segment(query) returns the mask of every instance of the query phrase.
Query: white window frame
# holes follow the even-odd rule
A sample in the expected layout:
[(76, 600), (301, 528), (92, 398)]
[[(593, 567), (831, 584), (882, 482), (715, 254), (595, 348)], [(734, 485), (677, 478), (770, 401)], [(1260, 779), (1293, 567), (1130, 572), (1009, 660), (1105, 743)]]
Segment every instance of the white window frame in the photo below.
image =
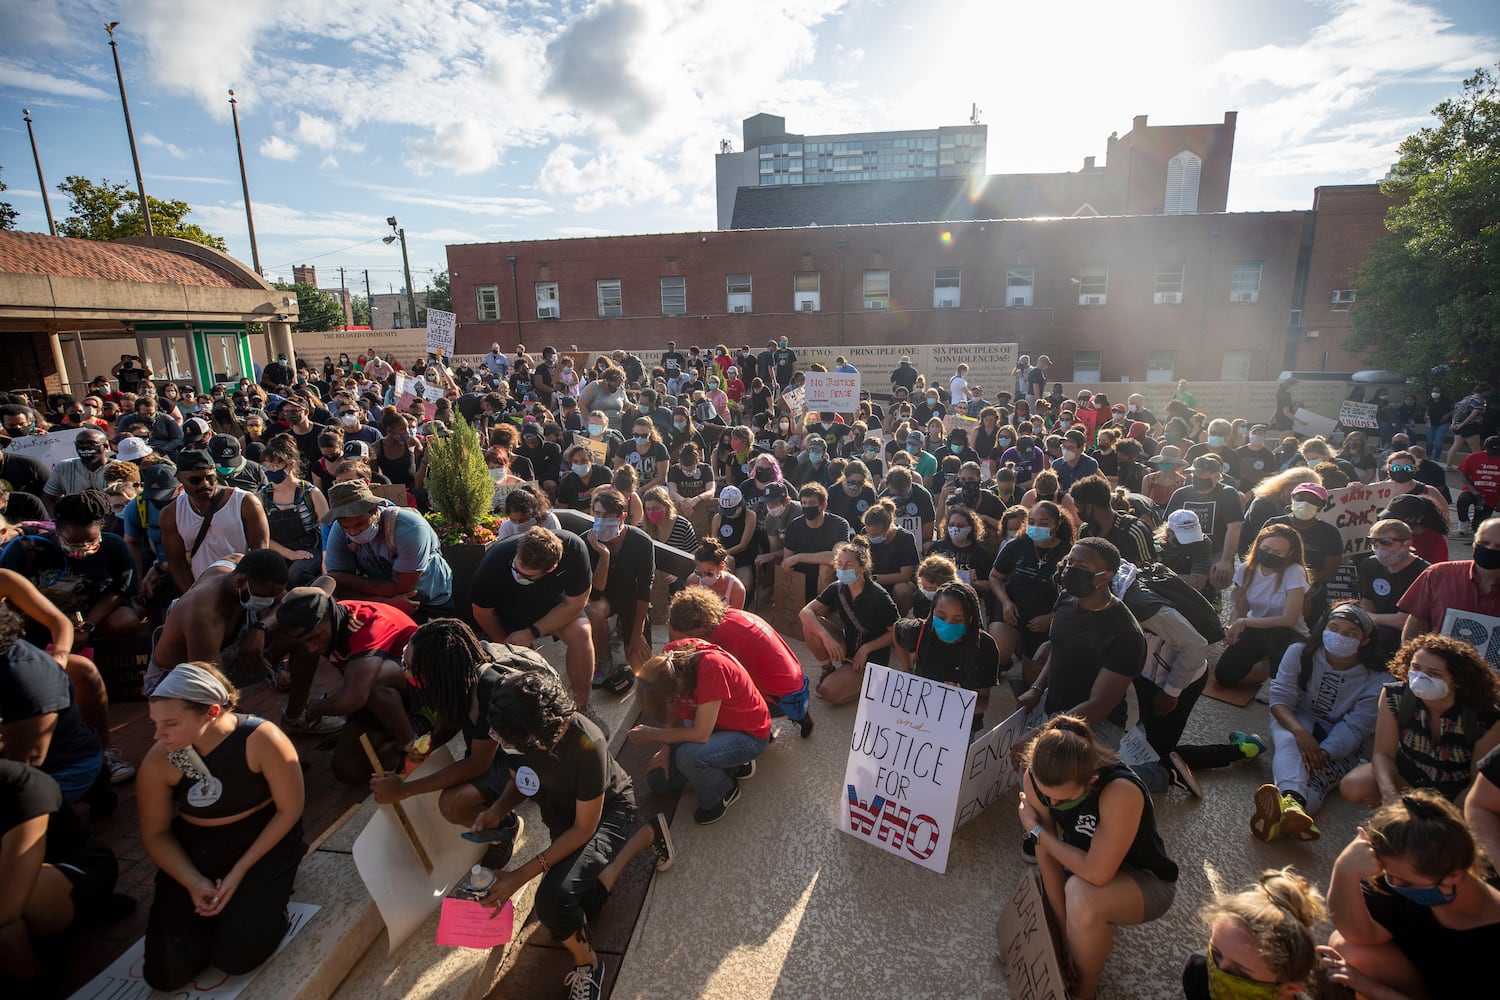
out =
[(1356, 301), (1357, 295), (1355, 289), (1338, 289), (1331, 293), (1330, 311), (1337, 312), (1347, 312)]
[(1148, 355), (1145, 380), (1149, 383), (1169, 383), (1174, 381), (1176, 350), (1149, 350)]
[(560, 319), (560, 299), (558, 282), (538, 282), (534, 285), (538, 319)]
[(1168, 160), (1163, 214), (1196, 214), (1201, 175), (1202, 161), (1195, 153), (1183, 150)]
[(1005, 306), (1012, 308), (1028, 308), (1033, 305), (1035, 286), (1035, 268), (1013, 267), (1006, 270)]
[(947, 267), (934, 269), (933, 302), (933, 309), (960, 309), (961, 299), (961, 269), (956, 267)]
[(1263, 276), (1263, 261), (1235, 261), (1232, 266), (1231, 285), (1229, 300), (1231, 304), (1253, 304), (1258, 302)]
[(665, 276), (660, 278), (661, 311), (663, 316), (685, 315), (687, 311), (686, 306), (686, 279), (682, 276)]
[(1185, 275), (1185, 264), (1181, 262), (1162, 262), (1157, 264), (1153, 295), (1153, 303), (1159, 305), (1178, 305), (1182, 303)]
[(1084, 264), (1080, 269), (1078, 292), (1078, 305), (1086, 307), (1099, 307), (1107, 304), (1109, 269), (1107, 265), (1099, 264)]
[(865, 310), (877, 311), (889, 308), (891, 294), (891, 272), (887, 269), (865, 269), (862, 275), (862, 295)]
[(1097, 383), (1102, 382), (1102, 351), (1073, 351), (1073, 377), (1071, 381), (1078, 383)]
[(1250, 374), (1255, 360), (1255, 352), (1248, 350), (1231, 350), (1225, 351), (1221, 363), (1221, 370), (1220, 381), (1231, 382), (1240, 382), (1249, 381)]
[(497, 321), (500, 317), (498, 295), (498, 285), (479, 285), (475, 287), (476, 299), (476, 316), (479, 321)]
[(596, 279), (596, 295), (598, 310), (598, 317), (603, 318), (618, 318), (623, 316), (623, 296), (622, 279)]
[(794, 272), (794, 300), (793, 307), (796, 312), (818, 313), (821, 308), (821, 274), (817, 271), (809, 272)]
[(725, 274), (726, 300), (726, 312), (730, 314), (747, 314), (753, 311), (753, 280), (751, 275), (747, 273)]

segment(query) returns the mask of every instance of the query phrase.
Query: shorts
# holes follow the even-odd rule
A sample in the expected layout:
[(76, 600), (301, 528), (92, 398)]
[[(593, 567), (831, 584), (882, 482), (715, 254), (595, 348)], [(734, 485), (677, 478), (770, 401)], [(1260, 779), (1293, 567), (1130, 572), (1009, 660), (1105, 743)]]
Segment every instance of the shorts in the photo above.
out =
[(468, 782), (480, 795), (485, 806), (490, 806), (501, 796), (510, 781), (509, 772), (503, 761), (504, 754), (502, 750), (496, 754), (497, 759), (481, 776)]
[(1176, 882), (1168, 882), (1151, 872), (1122, 864), (1119, 870), (1133, 879), (1141, 890), (1144, 902), (1144, 913), (1143, 922), (1150, 922), (1164, 915), (1171, 906), (1175, 896)]
[(119, 869), (118, 861), (110, 850), (98, 841), (90, 840), (82, 850), (64, 862), (57, 863), (54, 867), (69, 881), (71, 888), (71, 897), (76, 913), (80, 914), (95, 910), (109, 901), (117, 882)]

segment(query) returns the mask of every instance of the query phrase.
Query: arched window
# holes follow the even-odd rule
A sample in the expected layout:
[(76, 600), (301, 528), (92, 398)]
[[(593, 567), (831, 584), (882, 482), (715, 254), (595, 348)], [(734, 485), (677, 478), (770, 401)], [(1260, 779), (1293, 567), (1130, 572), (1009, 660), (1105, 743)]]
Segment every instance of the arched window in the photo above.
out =
[(1184, 150), (1168, 161), (1165, 197), (1164, 214), (1196, 214), (1202, 160), (1199, 156)]

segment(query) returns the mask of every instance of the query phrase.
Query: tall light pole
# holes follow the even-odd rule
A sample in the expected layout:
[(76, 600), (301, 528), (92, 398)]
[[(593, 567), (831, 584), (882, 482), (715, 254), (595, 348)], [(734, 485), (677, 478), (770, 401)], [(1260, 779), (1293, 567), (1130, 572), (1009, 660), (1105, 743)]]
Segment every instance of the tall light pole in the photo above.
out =
[(238, 156), (253, 265), (257, 274), (261, 275), (261, 266), (253, 218), (252, 208), (237, 112), (237, 102), (234, 89), (228, 90), (232, 114)]
[(386, 219), (393, 233), (383, 238), (383, 242), (388, 245), (399, 239), (401, 246), (411, 327), (417, 327), (417, 313), (412, 282), (404, 228), (399, 228), (396, 217), (392, 216)]
[(51, 207), (47, 187), (44, 176), (29, 110), (23, 108), (23, 118), (27, 126), (46, 215), (49, 227), (49, 231), (52, 236), (57, 236), (57, 231)]
[(118, 51), (117, 43), (113, 37), (113, 32), (120, 22), (116, 21), (106, 25), (106, 30), (110, 37), (109, 44), (112, 50), (132, 158), (137, 179), (141, 210), (147, 236), (154, 235), (153, 226), (138, 155)]

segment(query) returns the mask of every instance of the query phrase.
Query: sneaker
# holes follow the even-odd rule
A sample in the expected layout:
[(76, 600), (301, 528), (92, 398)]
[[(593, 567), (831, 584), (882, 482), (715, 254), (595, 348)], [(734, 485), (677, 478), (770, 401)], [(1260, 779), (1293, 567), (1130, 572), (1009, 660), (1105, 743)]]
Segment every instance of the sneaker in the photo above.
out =
[(1030, 864), (1037, 864), (1036, 850), (1037, 848), (1037, 842), (1036, 838), (1028, 834), (1023, 839), (1021, 846), (1021, 854), (1024, 861)]
[(283, 711), (281, 718), (281, 727), (284, 732), (293, 735), (327, 735), (341, 730), (345, 724), (345, 718), (336, 716), (323, 716), (313, 723), (308, 722), (305, 715), (294, 717)]
[(740, 795), (740, 788), (737, 780), (732, 779), (732, 786), (721, 802), (709, 807), (696, 809), (695, 820), (699, 825), (709, 825), (718, 821), (725, 815), (729, 806), (735, 803)]
[(657, 858), (655, 868), (657, 872), (665, 872), (671, 868), (675, 858), (675, 848), (670, 832), (668, 821), (664, 814), (658, 813), (649, 821), (653, 831), (652, 848)]
[(1298, 801), (1290, 795), (1283, 795), (1281, 799), (1282, 818), (1281, 823), (1281, 833), (1301, 841), (1314, 841), (1320, 838), (1321, 832), (1312, 818)]
[(1256, 734), (1236, 731), (1230, 734), (1229, 742), (1237, 746), (1246, 760), (1250, 760), (1267, 751), (1268, 747), (1262, 738)]
[(524, 830), (524, 821), (518, 814), (511, 812), (502, 822), (498, 829), (505, 835), (487, 846), (481, 861), (484, 866), (494, 871), (503, 871), (513, 856), (514, 850)]
[(1170, 763), (1169, 775), (1173, 785), (1184, 789), (1195, 798), (1203, 799), (1203, 792), (1191, 769), (1182, 757), (1175, 751), (1170, 753), (1168, 758)]
[(564, 977), (564, 985), (568, 990), (568, 1000), (600, 1000), (605, 976), (605, 964), (601, 957), (595, 965), (579, 965)]
[(1269, 843), (1280, 834), (1283, 814), (1284, 799), (1275, 784), (1265, 784), (1260, 786), (1255, 794), (1255, 811), (1251, 818), (1250, 825), (1253, 835), (1264, 842)]
[(798, 722), (801, 738), (805, 739), (809, 738), (814, 729), (814, 723), (813, 719), (809, 713), (800, 720)]
[(754, 777), (756, 773), (757, 767), (756, 761), (752, 760), (735, 769), (732, 773), (735, 778), (741, 780), (747, 780)]
[(607, 741), (610, 737), (612, 732), (611, 728), (597, 713), (591, 704), (587, 704), (576, 710), (596, 725), (600, 730)]
[(592, 689), (599, 689), (604, 686), (608, 675), (611, 664), (607, 663), (601, 664), (596, 656), (596, 664), (592, 678), (591, 685)]
[(118, 784), (129, 780), (136, 775), (136, 768), (125, 760), (118, 748), (111, 747), (104, 750), (104, 765), (109, 770), (111, 784)]

